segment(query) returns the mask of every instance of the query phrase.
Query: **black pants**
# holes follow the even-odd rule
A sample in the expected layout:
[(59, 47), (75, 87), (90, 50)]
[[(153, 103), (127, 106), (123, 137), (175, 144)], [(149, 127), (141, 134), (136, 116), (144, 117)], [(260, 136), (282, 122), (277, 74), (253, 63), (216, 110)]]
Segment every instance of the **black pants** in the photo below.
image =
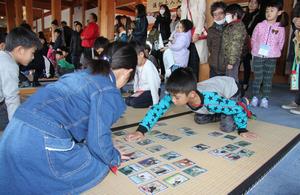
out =
[(83, 48), (83, 52), (84, 58), (86, 58), (88, 60), (92, 59), (93, 54), (92, 53), (92, 48)]
[(189, 60), (188, 63), (188, 67), (190, 67), (191, 68), (193, 73), (194, 73), (195, 78), (198, 80), (199, 70), (199, 63), (200, 61), (198, 53), (196, 47), (194, 43), (191, 43), (189, 48), (190, 52)]
[(163, 75), (164, 77), (165, 73), (165, 68), (163, 60), (163, 54), (162, 52), (158, 50), (156, 51), (157, 50), (152, 50), (151, 54), (157, 59), (159, 66), (161, 70), (161, 75)]
[(136, 97), (131, 97), (131, 96), (126, 98), (125, 101), (128, 106), (131, 106), (135, 108), (147, 108), (153, 104), (152, 99), (151, 92), (150, 90), (148, 91), (144, 91), (140, 96)]
[(5, 101), (1, 102), (0, 103), (0, 130), (4, 130), (8, 123), (8, 115), (6, 106)]
[(80, 58), (81, 54), (75, 54), (77, 55), (72, 54), (71, 59), (72, 57), (72, 63), (75, 67), (75, 69), (80, 69), (81, 65), (80, 62)]
[(248, 85), (249, 83), (249, 81), (251, 73), (251, 61), (252, 57), (251, 53), (246, 54), (243, 58), (244, 74), (243, 83), (241, 84)]

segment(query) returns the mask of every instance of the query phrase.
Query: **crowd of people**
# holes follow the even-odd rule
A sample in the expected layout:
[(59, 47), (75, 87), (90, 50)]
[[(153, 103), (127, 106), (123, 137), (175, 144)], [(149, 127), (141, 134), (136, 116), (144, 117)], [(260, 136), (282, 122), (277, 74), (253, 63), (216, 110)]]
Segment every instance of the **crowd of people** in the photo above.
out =
[[(32, 31), (30, 26), (25, 23), (0, 38), (0, 80), (0, 99), (1, 129), (5, 129), (0, 144), (0, 177), (6, 179), (0, 181), (0, 194), (38, 193), (41, 189), (43, 193), (76, 194), (88, 189), (102, 181), (110, 170), (114, 171), (122, 161), (131, 157), (114, 147), (111, 136), (111, 126), (121, 117), (127, 106), (138, 108), (150, 108), (140, 123), (136, 131), (125, 136), (127, 141), (136, 141), (143, 138), (172, 105), (186, 105), (195, 113), (194, 120), (197, 124), (205, 124), (220, 121), (220, 130), (226, 132), (236, 132), (242, 137), (254, 139), (259, 135), (247, 130), (247, 122), (253, 115), (248, 106), (268, 108), (271, 95), (272, 80), (278, 58), (282, 55), (286, 35), (285, 28), (289, 22), (287, 15), (283, 10), (283, 1), (272, 0), (267, 3), (256, 0), (250, 0), (246, 13), (239, 4), (227, 5), (223, 2), (216, 2), (211, 5), (210, 12), (214, 20), (213, 24), (209, 28), (205, 28), (205, 0), (183, 0), (173, 16), (167, 5), (161, 5), (158, 13), (154, 13), (156, 20), (152, 28), (148, 29), (148, 24), (146, 8), (142, 3), (135, 6), (135, 20), (127, 16), (117, 16), (115, 26), (115, 40), (111, 43), (107, 38), (99, 36), (100, 30), (97, 24), (97, 14), (89, 14), (88, 23), (85, 27), (78, 21), (74, 21), (74, 29), (68, 27), (67, 22), (54, 20), (51, 25), (52, 33), (51, 41), (47, 42), (45, 35), (41, 32), (37, 35)], [(292, 15), (293, 34), (289, 60), (299, 66), (300, 1), (298, 0)], [(18, 86), (39, 86), (39, 78), (44, 77), (49, 78), (54, 76), (61, 77), (58, 81), (42, 87), (21, 105)], [(210, 79), (197, 83), (199, 65), (209, 62), (210, 68)], [(300, 115), (300, 94), (298, 89), (296, 100), (282, 107)], [(133, 93), (124, 99), (120, 90), (129, 82), (133, 82)], [(255, 73), (252, 85), (251, 101), (244, 97), (249, 85), (251, 70)], [(239, 81), (239, 71), (242, 63), (244, 68), (243, 80)], [(161, 84), (165, 81), (166, 94), (161, 97)], [(33, 81), (28, 81), (28, 73), (34, 70)]]

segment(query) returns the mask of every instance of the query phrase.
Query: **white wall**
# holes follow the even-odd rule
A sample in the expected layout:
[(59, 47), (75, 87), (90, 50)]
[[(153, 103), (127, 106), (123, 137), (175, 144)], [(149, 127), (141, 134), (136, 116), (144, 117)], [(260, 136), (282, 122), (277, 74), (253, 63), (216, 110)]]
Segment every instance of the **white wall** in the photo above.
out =
[(73, 21), (78, 21), (82, 23), (82, 7), (80, 6), (76, 7), (74, 7), (74, 10)]

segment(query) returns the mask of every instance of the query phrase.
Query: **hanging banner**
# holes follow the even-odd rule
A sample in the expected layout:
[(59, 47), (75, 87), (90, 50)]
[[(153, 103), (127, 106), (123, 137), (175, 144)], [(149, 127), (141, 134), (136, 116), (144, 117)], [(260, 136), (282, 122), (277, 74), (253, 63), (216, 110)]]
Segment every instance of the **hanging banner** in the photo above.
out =
[(165, 4), (170, 8), (168, 9), (173, 9), (179, 7), (177, 6), (181, 5), (181, 0), (148, 0), (147, 3), (147, 12), (158, 12), (160, 7), (160, 5)]

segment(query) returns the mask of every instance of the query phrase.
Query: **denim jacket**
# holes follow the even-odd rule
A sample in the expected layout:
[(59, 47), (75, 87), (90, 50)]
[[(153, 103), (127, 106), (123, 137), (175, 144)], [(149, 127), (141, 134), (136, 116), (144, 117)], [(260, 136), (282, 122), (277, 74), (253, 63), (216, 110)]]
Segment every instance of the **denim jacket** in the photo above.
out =
[[(16, 112), (12, 121), (6, 129), (0, 144), (0, 165), (5, 168), (0, 172), (0, 177), (6, 178), (5, 182), (13, 181), (9, 178), (21, 178), (13, 183), (0, 183), (0, 186), (15, 186), (12, 188), (7, 188), (26, 192), (37, 193), (42, 191), (60, 194), (69, 193), (76, 194), (85, 190), (93, 186), (102, 180), (109, 173), (109, 168), (120, 165), (120, 153), (114, 148), (111, 135), (111, 125), (116, 122), (125, 110), (125, 104), (120, 92), (116, 87), (115, 79), (112, 73), (110, 76), (93, 75), (86, 71), (64, 75), (60, 80), (39, 90), (33, 95), (23, 104), (19, 108)], [(19, 143), (16, 147), (9, 143)], [(5, 161), (8, 157), (9, 155), (10, 162)], [(6, 194), (11, 193), (3, 189)], [(22, 162), (27, 162), (25, 167)], [(21, 166), (17, 168), (12, 165)]]

